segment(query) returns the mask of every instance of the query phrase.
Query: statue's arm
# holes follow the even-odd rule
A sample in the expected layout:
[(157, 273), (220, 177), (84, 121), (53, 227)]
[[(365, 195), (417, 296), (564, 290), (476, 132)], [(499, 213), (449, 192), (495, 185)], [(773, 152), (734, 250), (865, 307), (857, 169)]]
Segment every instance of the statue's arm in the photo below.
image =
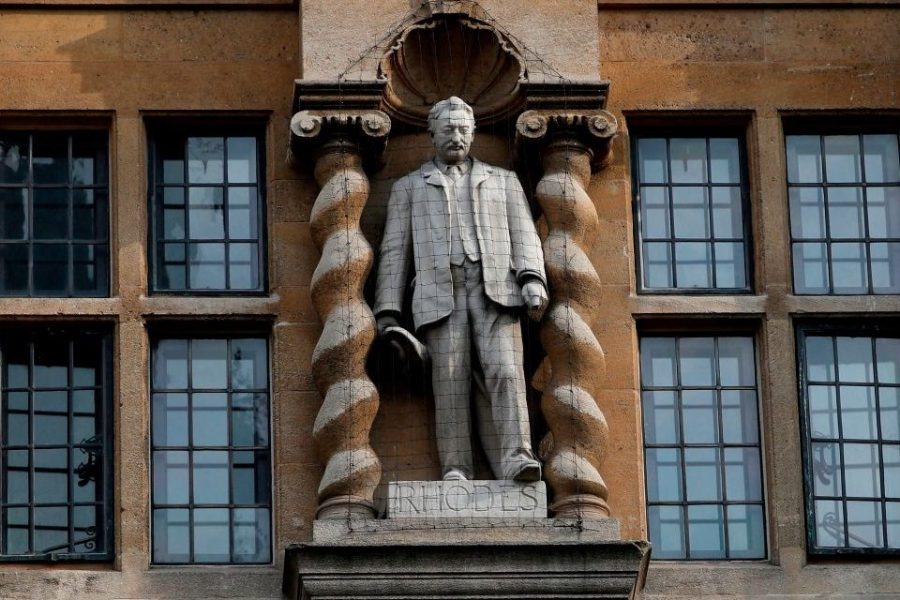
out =
[(412, 241), (411, 220), (411, 193), (406, 178), (396, 181), (392, 188), (388, 203), (385, 229), (381, 244), (376, 282), (375, 302), (373, 310), (376, 317), (390, 316), (399, 317), (401, 313), (404, 293), (411, 256)]
[(508, 223), (511, 241), (512, 261), (518, 283), (522, 285), (537, 278), (546, 290), (547, 285), (541, 241), (538, 236), (531, 211), (523, 189), (515, 173), (510, 171), (507, 176), (506, 194)]

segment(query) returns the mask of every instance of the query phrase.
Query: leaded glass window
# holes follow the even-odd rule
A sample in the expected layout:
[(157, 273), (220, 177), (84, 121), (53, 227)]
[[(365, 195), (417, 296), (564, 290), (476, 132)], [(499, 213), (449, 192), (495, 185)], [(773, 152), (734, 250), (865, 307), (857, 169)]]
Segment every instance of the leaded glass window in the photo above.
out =
[(0, 356), (3, 398), (0, 402), (0, 536), (0, 558), (26, 559), (109, 559), (112, 553), (112, 488), (110, 386), (110, 336), (97, 332), (48, 329), (40, 333), (7, 331), (0, 335)]
[(900, 336), (893, 330), (863, 332), (858, 328), (849, 330), (821, 327), (801, 327), (799, 335), (802, 400), (804, 419), (807, 512), (810, 553), (853, 552), (900, 552)]
[(654, 559), (758, 559), (766, 556), (764, 509), (754, 342), (748, 336), (646, 336), (641, 339), (640, 354), (648, 523)]
[(151, 151), (153, 157), (151, 203), (153, 248), (151, 288), (157, 292), (202, 293), (206, 292), (229, 293), (261, 292), (264, 288), (264, 205), (262, 177), (264, 162), (261, 158), (261, 138), (243, 133), (239, 135), (212, 133), (196, 136), (160, 133), (152, 140)]
[(271, 520), (268, 353), (266, 340), (262, 338), (164, 338), (153, 343), (152, 368), (152, 449), (153, 563), (266, 563), (271, 561)]
[(0, 296), (105, 296), (109, 294), (108, 139), (106, 132), (49, 132), (0, 131)]
[(793, 264), (794, 292), (800, 294), (900, 294), (900, 159), (896, 132), (846, 135), (790, 135), (786, 137), (788, 186)]
[(747, 209), (747, 190), (740, 139), (732, 137), (648, 137), (636, 137), (635, 166), (636, 216), (641, 290), (649, 291), (750, 291), (750, 257)]

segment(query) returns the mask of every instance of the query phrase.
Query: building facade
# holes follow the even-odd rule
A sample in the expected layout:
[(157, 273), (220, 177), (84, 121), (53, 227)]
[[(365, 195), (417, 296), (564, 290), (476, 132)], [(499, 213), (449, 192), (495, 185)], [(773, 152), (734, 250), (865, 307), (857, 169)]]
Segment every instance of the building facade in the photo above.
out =
[[(512, 84), (554, 81), (557, 111), (604, 110), (609, 128), (583, 192), (597, 214), (580, 245), (599, 278), (592, 302), (577, 302), (606, 358), (595, 399), (605, 425), (574, 445), (602, 447), (603, 499), (624, 540), (650, 540), (653, 549), (643, 593), (646, 598), (895, 597), (900, 589), (900, 134), (900, 12), (894, 2), (652, 1), (463, 2), (283, 0), (0, 1), (0, 452), (0, 599), (281, 598), (287, 546), (310, 542), (329, 495), (320, 488), (331, 451), (316, 420), (331, 380), (322, 356), (333, 305), (315, 290), (352, 288), (340, 297), (372, 302), (368, 272), (322, 284), (335, 250), (317, 204), (328, 185), (320, 147), (302, 140), (318, 131), (293, 117), (327, 95), (332, 111), (359, 111), (380, 74), (402, 98), (395, 69), (409, 68), (405, 81), (432, 83), (421, 95), (474, 93), (465, 84), (521, 67)], [(439, 478), (428, 405), (378, 350), (367, 365), (380, 393), (357, 434), (381, 465), (372, 484), (377, 511), (388, 482)], [(391, 183), (427, 158), (430, 145), (420, 118), (384, 96), (390, 125), (369, 130), (351, 174), (366, 182), (357, 216), (343, 216), (377, 249)], [(535, 187), (551, 163), (530, 164), (527, 130), (516, 137), (515, 118), (541, 104), (527, 96), (480, 120), (474, 154), (518, 171), (544, 235), (555, 226)], [(415, 20), (459, 9), (513, 48), (476, 36), (387, 63), (383, 59)], [(548, 385), (541, 334), (525, 327), (527, 363), (535, 438), (559, 430), (540, 400)], [(349, 350), (357, 369), (350, 380), (365, 380), (370, 340)], [(456, 48), (494, 52), (497, 62), (468, 64)], [(347, 301), (347, 329), (370, 318)]]

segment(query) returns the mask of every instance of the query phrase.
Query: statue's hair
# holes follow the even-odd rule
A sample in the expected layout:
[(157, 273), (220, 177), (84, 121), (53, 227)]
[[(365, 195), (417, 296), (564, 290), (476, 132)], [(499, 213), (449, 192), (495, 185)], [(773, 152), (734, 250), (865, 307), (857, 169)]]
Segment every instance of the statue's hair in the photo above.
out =
[(433, 133), (434, 124), (445, 110), (453, 111), (460, 110), (466, 113), (472, 121), (474, 129), (474, 111), (472, 107), (462, 99), (456, 96), (452, 96), (434, 104), (429, 113), (428, 118), (428, 131)]

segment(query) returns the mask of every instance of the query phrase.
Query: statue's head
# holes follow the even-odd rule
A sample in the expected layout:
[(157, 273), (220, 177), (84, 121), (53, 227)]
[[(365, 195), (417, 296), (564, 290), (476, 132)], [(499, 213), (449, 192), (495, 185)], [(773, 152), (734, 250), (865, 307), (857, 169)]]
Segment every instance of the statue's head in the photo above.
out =
[(457, 164), (463, 162), (467, 157), (474, 137), (475, 123), (473, 108), (460, 98), (454, 96), (438, 102), (432, 107), (428, 117), (428, 128), (437, 157), (448, 164)]

